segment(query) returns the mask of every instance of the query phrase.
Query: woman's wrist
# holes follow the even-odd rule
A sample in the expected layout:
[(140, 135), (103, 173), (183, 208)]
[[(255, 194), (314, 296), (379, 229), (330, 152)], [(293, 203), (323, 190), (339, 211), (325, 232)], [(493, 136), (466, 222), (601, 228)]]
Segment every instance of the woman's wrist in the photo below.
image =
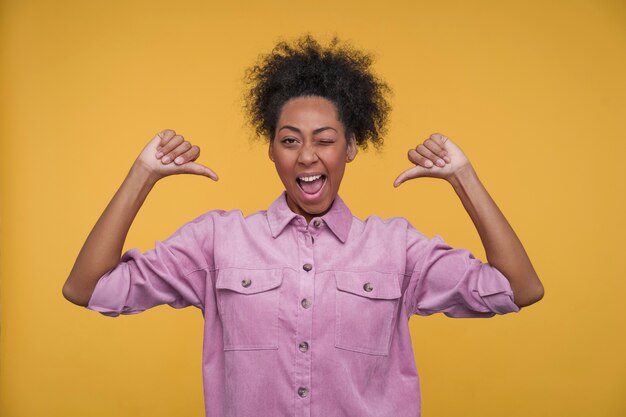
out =
[(137, 159), (133, 164), (128, 174), (128, 177), (150, 187), (154, 186), (162, 177), (156, 174), (146, 166)]
[(451, 175), (447, 180), (457, 193), (461, 190), (467, 187), (468, 184), (475, 181), (478, 181), (478, 176), (472, 165), (470, 163), (464, 167), (458, 170)]

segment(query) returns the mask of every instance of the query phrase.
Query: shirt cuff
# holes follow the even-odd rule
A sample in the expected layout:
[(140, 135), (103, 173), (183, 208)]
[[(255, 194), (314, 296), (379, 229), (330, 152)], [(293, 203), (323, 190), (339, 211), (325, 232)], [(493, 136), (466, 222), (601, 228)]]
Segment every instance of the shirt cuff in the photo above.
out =
[(110, 317), (116, 317), (122, 314), (133, 314), (129, 311), (126, 311), (125, 306), (130, 288), (130, 280), (129, 265), (125, 261), (129, 258), (133, 251), (138, 251), (138, 249), (134, 248), (124, 253), (120, 263), (115, 267), (103, 275), (98, 281), (86, 308)]
[(513, 312), (519, 312), (520, 308), (514, 303), (514, 294), (507, 278), (496, 268), (489, 264), (482, 264), (483, 273), (477, 284), (477, 292), (490, 310), (497, 314), (505, 314)]

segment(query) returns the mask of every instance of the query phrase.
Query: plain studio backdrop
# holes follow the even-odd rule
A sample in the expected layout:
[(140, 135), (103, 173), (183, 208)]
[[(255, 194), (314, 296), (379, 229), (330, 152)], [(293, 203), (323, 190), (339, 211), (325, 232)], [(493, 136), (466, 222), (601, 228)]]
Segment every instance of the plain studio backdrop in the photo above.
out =
[(241, 104), (243, 71), (280, 39), (291, 39), (307, 31), (325, 43), (335, 34), (376, 55), (375, 71), (394, 88), (393, 111), (383, 153), (361, 152), (347, 169), (340, 193), (355, 215), (403, 216), (429, 237), (439, 233), (451, 246), (464, 247), (486, 262), (479, 236), (450, 185), (438, 179), (420, 178), (393, 189), (393, 179), (410, 165), (405, 153), (436, 131), (451, 137), (469, 157), (482, 181), (520, 237), (545, 287), (545, 299), (517, 313), (486, 319), (450, 319), (441, 314), (410, 319), (416, 361), (421, 379), (424, 417), (626, 416), (626, 337), (624, 243), (626, 123), (626, 4), (622, 1), (313, 1), (110, 1), (106, 2), (5, 0), (0, 3), (1, 102), (0, 139), (1, 207), (1, 266), (0, 415), (7, 417), (56, 416), (202, 416), (201, 358), (202, 316), (198, 309), (161, 306), (137, 315), (112, 319), (73, 305), (62, 298), (61, 289), (86, 237), (144, 146), (159, 131), (170, 127), (201, 148), (200, 162), (217, 171), (220, 182), (192, 175), (167, 177), (153, 189), (131, 228), (124, 248), (150, 249), (184, 223), (209, 210), (241, 208), (244, 214), (267, 208), (283, 189), (262, 142), (249, 142), (252, 132), (244, 125)]

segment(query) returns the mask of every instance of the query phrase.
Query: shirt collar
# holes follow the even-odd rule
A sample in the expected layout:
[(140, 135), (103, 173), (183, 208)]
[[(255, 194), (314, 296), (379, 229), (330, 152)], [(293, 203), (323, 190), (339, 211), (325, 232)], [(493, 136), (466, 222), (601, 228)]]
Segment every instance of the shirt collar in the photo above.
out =
[[(351, 226), (353, 217), (351, 212), (339, 195), (336, 195), (331, 207), (327, 213), (320, 218), (323, 220), (342, 243), (346, 242)], [(267, 216), (270, 229), (273, 237), (276, 238), (292, 220), (297, 214), (292, 211), (287, 204), (286, 195), (286, 191), (283, 191), (279, 197), (271, 204), (267, 211)]]

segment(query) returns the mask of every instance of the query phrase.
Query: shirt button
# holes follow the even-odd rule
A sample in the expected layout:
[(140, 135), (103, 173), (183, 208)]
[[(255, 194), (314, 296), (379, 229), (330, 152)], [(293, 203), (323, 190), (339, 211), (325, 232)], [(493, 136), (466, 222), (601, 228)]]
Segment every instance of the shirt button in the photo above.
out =
[(310, 264), (308, 263), (303, 265), (303, 269), (308, 272), (312, 270), (313, 266)]
[(311, 302), (309, 299), (305, 298), (306, 299), (302, 299), (301, 303), (302, 307), (304, 307), (306, 309), (310, 308), (312, 303)]
[(306, 341), (299, 343), (299, 350), (302, 352), (307, 352), (309, 348), (309, 346), (307, 342)]
[(315, 219), (313, 222), (314, 227), (319, 228), (321, 224), (321, 221), (319, 219)]
[(309, 389), (305, 387), (299, 387), (298, 390), (298, 395), (303, 398), (307, 396), (309, 392)]
[(241, 281), (241, 285), (244, 287), (249, 287), (251, 284), (251, 280), (246, 278), (247, 279), (245, 279)]
[(371, 292), (373, 290), (373, 286), (369, 282), (365, 284), (364, 283), (363, 289), (368, 292)]

